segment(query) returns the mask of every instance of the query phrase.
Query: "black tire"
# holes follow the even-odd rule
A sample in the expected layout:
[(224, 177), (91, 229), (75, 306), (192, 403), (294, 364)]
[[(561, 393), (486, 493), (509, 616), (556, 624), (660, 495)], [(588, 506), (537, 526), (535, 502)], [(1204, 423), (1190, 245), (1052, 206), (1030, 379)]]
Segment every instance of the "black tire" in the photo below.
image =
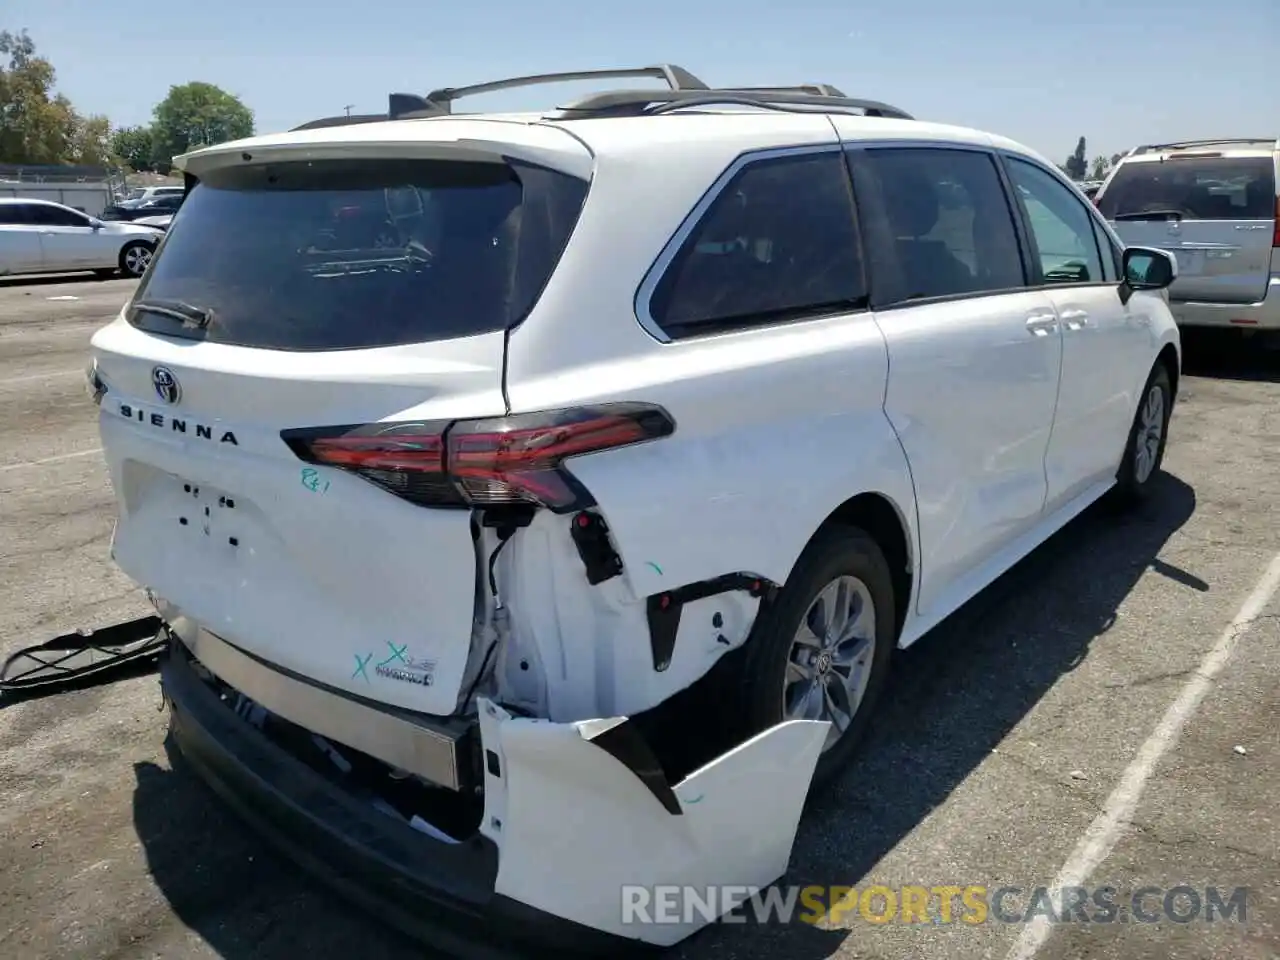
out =
[(841, 576), (853, 576), (865, 586), (875, 609), (874, 649), (866, 667), (869, 673), (862, 697), (847, 728), (821, 755), (812, 783), (812, 790), (829, 785), (848, 763), (862, 739), (885, 681), (896, 640), (894, 592), (890, 569), (878, 544), (862, 530), (850, 527), (834, 527), (820, 533), (802, 555), (784, 590), (760, 615), (743, 650), (739, 691), (747, 735), (757, 734), (785, 720), (784, 682), (798, 629), (822, 590)]
[[(1157, 361), (1140, 395), (1122, 459), (1117, 472), (1113, 499), (1119, 506), (1133, 506), (1146, 500), (1161, 469), (1168, 436), (1168, 428), (1173, 406), (1173, 392), (1169, 372), (1164, 363)], [(1160, 430), (1154, 457), (1144, 458), (1151, 462), (1148, 470), (1139, 454), (1140, 441), (1149, 436), (1149, 404), (1154, 390), (1161, 394), (1161, 415), (1157, 418)]]
[[(119, 258), (120, 271), (127, 277), (134, 278), (141, 278), (150, 262), (150, 255), (154, 253), (155, 245), (142, 241), (132, 241), (124, 246), (121, 250)], [(138, 255), (144, 251), (146, 252), (145, 263)]]

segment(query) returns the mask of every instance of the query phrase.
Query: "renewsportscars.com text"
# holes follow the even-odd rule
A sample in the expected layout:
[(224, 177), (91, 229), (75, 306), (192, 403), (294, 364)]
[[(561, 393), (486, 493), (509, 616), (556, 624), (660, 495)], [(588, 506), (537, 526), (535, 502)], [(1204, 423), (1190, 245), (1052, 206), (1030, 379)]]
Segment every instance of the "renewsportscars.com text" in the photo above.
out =
[(842, 924), (851, 922), (917, 924), (1026, 924), (1040, 917), (1051, 923), (1139, 923), (1246, 922), (1248, 889), (1241, 887), (1146, 886), (1126, 889), (1107, 885), (1065, 888), (969, 885), (910, 885), (899, 887), (798, 886), (759, 888), (741, 886), (685, 887), (673, 885), (652, 887), (630, 886), (622, 889), (622, 920), (630, 924), (688, 924), (696, 922)]

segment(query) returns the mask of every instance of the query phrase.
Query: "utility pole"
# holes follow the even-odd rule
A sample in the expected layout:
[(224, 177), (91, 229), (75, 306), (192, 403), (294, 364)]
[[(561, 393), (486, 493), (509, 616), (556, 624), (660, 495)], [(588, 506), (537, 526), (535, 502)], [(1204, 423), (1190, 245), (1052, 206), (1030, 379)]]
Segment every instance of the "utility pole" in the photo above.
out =
[(354, 104), (349, 104), (344, 107), (346, 115), (349, 117), (354, 106)]

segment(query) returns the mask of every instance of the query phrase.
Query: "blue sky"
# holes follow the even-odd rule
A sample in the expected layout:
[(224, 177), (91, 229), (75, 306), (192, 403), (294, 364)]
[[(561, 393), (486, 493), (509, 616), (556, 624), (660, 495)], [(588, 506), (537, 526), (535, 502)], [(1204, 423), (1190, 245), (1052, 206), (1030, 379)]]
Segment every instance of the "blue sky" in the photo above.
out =
[[(354, 105), (354, 112), (380, 112), (390, 91), (414, 92), (528, 73), (677, 62), (713, 85), (829, 82), (853, 95), (888, 101), (924, 119), (974, 126), (1012, 137), (1061, 162), (1084, 134), (1091, 155), (1116, 153), (1140, 142), (1212, 136), (1280, 135), (1280, 86), (1274, 66), (1280, 33), (1280, 0), (1067, 0), (1057, 3), (1028, 0), (887, 0), (859, 5), (820, 0), (647, 0), (639, 3), (557, 0), (541, 5), (506, 0), (436, 3), (425, 0), (236, 0), (133, 8), (101, 0), (3, 0), (0, 28), (29, 30), (39, 49), (57, 68), (59, 87), (82, 112), (107, 114), (117, 126), (143, 123), (171, 84), (203, 79), (237, 94), (255, 113), (259, 132), (283, 129)], [(555, 105), (588, 89), (576, 83), (476, 97), (471, 109), (524, 109)]]

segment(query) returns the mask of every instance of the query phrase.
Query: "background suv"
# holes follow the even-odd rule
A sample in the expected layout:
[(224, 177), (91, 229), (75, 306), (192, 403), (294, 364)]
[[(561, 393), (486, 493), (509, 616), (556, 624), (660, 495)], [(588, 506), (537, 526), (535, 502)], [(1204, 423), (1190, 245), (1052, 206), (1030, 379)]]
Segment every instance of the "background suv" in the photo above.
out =
[(1275, 138), (1185, 142), (1137, 147), (1118, 164), (1095, 199), (1099, 209), (1126, 243), (1161, 248), (1176, 255), (1179, 277), (1169, 290), (1170, 305), (1178, 324), (1190, 327), (1233, 327), (1245, 330), (1280, 331), (1280, 201), (1277, 194), (1277, 172), (1280, 168), (1280, 144)]

